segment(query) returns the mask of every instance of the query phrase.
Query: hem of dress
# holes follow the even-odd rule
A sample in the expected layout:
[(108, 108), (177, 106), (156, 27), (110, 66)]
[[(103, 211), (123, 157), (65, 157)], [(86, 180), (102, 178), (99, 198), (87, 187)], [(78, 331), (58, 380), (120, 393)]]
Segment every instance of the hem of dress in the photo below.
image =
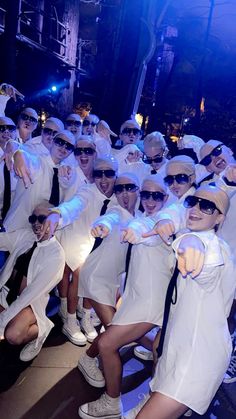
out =
[(210, 404), (210, 402), (208, 406), (204, 411), (200, 411), (198, 410), (194, 407), (189, 404), (188, 406), (185, 402), (174, 396), (169, 394), (166, 392), (159, 389), (157, 390), (152, 390), (151, 388), (151, 392), (153, 393), (157, 392), (162, 394), (176, 401), (181, 404), (185, 405), (187, 408), (192, 410), (196, 413), (200, 415), (204, 415), (206, 412)]

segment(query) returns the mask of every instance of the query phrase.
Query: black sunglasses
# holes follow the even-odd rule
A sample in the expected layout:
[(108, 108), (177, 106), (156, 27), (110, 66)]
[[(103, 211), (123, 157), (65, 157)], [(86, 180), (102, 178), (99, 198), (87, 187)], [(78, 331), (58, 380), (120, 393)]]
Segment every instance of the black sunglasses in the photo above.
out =
[(164, 182), (168, 187), (172, 185), (174, 182), (175, 181), (179, 184), (185, 184), (189, 182), (189, 178), (194, 174), (189, 175), (185, 174), (178, 174), (176, 175), (169, 175), (164, 178)]
[(114, 191), (116, 194), (120, 194), (125, 191), (128, 192), (134, 192), (138, 190), (138, 186), (132, 183), (127, 183), (129, 184), (119, 184), (114, 186)]
[(40, 224), (41, 224), (45, 223), (44, 222), (47, 218), (47, 216), (45, 215), (40, 215), (36, 216), (35, 214), (31, 214), (33, 215), (29, 216), (28, 220), (30, 224), (35, 224), (37, 220)]
[(53, 140), (55, 144), (59, 146), (60, 147), (65, 147), (66, 150), (72, 152), (74, 149), (74, 145), (73, 145), (70, 143), (59, 137), (55, 137)]
[(141, 200), (147, 200), (151, 198), (151, 196), (154, 201), (163, 201), (166, 195), (163, 193), (158, 191), (154, 192), (149, 192), (151, 191), (142, 190), (144, 191), (140, 191), (140, 196)]
[(208, 215), (212, 215), (216, 209), (217, 210), (218, 210), (220, 214), (222, 212), (216, 207), (215, 203), (207, 199), (201, 198), (200, 198), (196, 196), (189, 195), (189, 196), (185, 198), (184, 205), (187, 209), (192, 208), (198, 204), (201, 212)]
[(8, 130), (10, 132), (12, 132), (16, 130), (16, 126), (12, 125), (0, 125), (0, 132), (2, 133)]
[(37, 119), (24, 113), (21, 113), (20, 116), (21, 119), (25, 121), (30, 121), (32, 123), (37, 123), (38, 121)]
[(81, 121), (67, 120), (66, 119), (66, 124), (68, 127), (73, 126), (79, 127), (83, 124), (82, 123)]
[(163, 160), (163, 156), (158, 155), (158, 156), (153, 157), (149, 157), (145, 155), (144, 155), (142, 159), (144, 163), (149, 164), (149, 165), (153, 163), (153, 162), (156, 163), (161, 163)]
[(94, 127), (98, 124), (94, 122), (90, 122), (89, 120), (85, 120), (84, 119), (83, 124), (84, 127), (89, 126), (90, 126)]
[(74, 153), (76, 157), (77, 156), (84, 154), (88, 155), (92, 155), (96, 152), (95, 151), (93, 148), (89, 147), (78, 147), (74, 149)]
[(138, 135), (142, 133), (142, 131), (140, 129), (136, 128), (130, 128), (126, 127), (128, 128), (124, 128), (121, 133), (121, 134), (128, 135), (132, 133), (135, 135)]
[(44, 127), (43, 129), (43, 133), (47, 135), (54, 136), (58, 133), (58, 131), (50, 129), (51, 128)]
[(201, 160), (200, 163), (201, 164), (205, 166), (208, 166), (212, 161), (212, 157), (216, 157), (220, 155), (222, 152), (222, 148), (224, 144), (220, 144), (211, 151), (211, 153), (210, 153)]
[(102, 178), (103, 176), (103, 175), (108, 178), (112, 178), (115, 177), (116, 173), (115, 171), (111, 169), (107, 169), (103, 170), (97, 169), (96, 171), (96, 168), (93, 172), (93, 177), (96, 178)]

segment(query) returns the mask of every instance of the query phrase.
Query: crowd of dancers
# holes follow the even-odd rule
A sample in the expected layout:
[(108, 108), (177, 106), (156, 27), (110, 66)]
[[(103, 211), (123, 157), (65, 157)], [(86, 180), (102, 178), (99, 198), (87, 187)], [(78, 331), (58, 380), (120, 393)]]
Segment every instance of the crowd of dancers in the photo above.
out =
[[(186, 135), (178, 142), (179, 154), (170, 158), (165, 138), (158, 130), (143, 137), (139, 124), (132, 118), (121, 124), (117, 147), (112, 147), (111, 136), (117, 137), (106, 122), (91, 113), (82, 119), (80, 115), (71, 112), (64, 121), (51, 116), (47, 119), (39, 136), (33, 136), (38, 124), (38, 113), (30, 107), (23, 107), (16, 123), (4, 113), (7, 101), (23, 95), (13, 86), (3, 83), (0, 90), (0, 247), (3, 267), (0, 273), (0, 339), (6, 339), (11, 345), (22, 345), (20, 361), (28, 362), (38, 355), (54, 324), (46, 314), (50, 293), (56, 292), (60, 300), (59, 315), (62, 321), (62, 333), (75, 345), (82, 346), (90, 342), (86, 352), (78, 359), (78, 367), (88, 384), (106, 390), (99, 399), (79, 407), (79, 416), (83, 418), (170, 419), (189, 414), (190, 410), (204, 414), (223, 379), (226, 384), (236, 380), (235, 324), (236, 250), (236, 164), (231, 149), (218, 139), (205, 141), (193, 135)], [(134, 353), (143, 359), (152, 359), (154, 364), (149, 394), (129, 412), (123, 413), (121, 401), (122, 364), (119, 351), (123, 346), (137, 342)], [(196, 157), (194, 161), (186, 150), (192, 150)], [(97, 327), (100, 323), (102, 328), (99, 334)]]

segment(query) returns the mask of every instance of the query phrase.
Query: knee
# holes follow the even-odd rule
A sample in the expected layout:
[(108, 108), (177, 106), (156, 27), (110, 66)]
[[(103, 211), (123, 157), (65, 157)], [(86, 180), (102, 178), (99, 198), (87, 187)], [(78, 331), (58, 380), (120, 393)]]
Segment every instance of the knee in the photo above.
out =
[(22, 335), (18, 329), (12, 326), (7, 326), (5, 330), (4, 336), (5, 334), (5, 339), (12, 345), (19, 345), (23, 343), (23, 340)]
[(104, 355), (113, 351), (114, 349), (112, 344), (109, 338), (109, 336), (106, 336), (106, 333), (103, 333), (100, 338), (98, 342), (98, 346), (99, 352), (101, 355)]

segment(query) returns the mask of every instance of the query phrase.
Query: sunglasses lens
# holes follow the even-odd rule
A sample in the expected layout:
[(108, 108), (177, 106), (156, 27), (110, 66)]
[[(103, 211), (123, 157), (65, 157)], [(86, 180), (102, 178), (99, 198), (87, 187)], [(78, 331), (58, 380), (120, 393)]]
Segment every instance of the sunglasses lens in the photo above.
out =
[(193, 208), (198, 202), (197, 198), (194, 196), (189, 196), (185, 198), (184, 203), (185, 208)]
[(219, 156), (222, 152), (222, 145), (220, 145), (214, 149), (213, 150), (211, 154), (211, 155), (217, 157), (215, 156)]
[(146, 200), (150, 198), (151, 197), (151, 193), (148, 191), (141, 191), (140, 193), (140, 197), (142, 200)]
[(188, 183), (189, 179), (189, 176), (185, 174), (179, 174), (175, 176), (176, 182), (179, 184), (183, 184)]
[(83, 126), (85, 126), (85, 127), (90, 125), (90, 122), (88, 120), (84, 120), (83, 122)]
[(154, 201), (162, 201), (164, 200), (164, 196), (166, 196), (162, 193), (157, 191), (158, 192), (152, 192), (152, 197)]
[(216, 208), (215, 204), (214, 203), (210, 201), (205, 199), (201, 199), (200, 203), (199, 201), (199, 205), (201, 212), (202, 212), (206, 214), (211, 215), (213, 214)]
[(39, 223), (42, 224), (43, 224), (47, 217), (48, 216), (43, 215), (39, 215), (38, 218)]
[(174, 181), (174, 177), (170, 175), (169, 175), (164, 178), (164, 182), (167, 186), (171, 186), (172, 185)]
[(30, 224), (34, 224), (37, 220), (37, 216), (35, 214), (31, 214), (33, 215), (29, 216), (28, 220)]
[(119, 194), (123, 192), (124, 188), (122, 187), (125, 185), (115, 185), (114, 188), (114, 192)]
[(102, 178), (103, 176), (103, 175), (108, 178), (113, 178), (115, 175), (115, 171), (110, 169), (106, 169), (108, 170), (94, 170), (93, 173), (94, 177), (97, 178)]
[(16, 127), (13, 125), (4, 125), (0, 126), (0, 132), (4, 132), (8, 130), (8, 131), (12, 132), (16, 130)]
[(211, 160), (211, 155), (208, 155), (204, 157), (200, 162), (200, 164), (204, 165), (202, 166), (207, 166), (211, 163), (212, 159)]
[(163, 161), (163, 157), (161, 155), (159, 158), (159, 156), (155, 158), (153, 158), (153, 162), (157, 163), (161, 163)]

